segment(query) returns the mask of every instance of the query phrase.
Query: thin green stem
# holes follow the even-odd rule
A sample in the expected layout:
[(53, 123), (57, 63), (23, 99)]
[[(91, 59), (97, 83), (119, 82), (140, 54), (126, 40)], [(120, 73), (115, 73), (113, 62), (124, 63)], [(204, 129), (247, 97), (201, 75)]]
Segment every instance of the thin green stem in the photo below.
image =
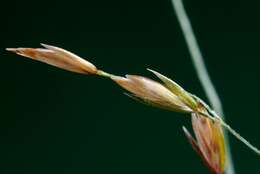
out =
[(219, 121), (220, 119), (220, 124), (224, 127), (232, 134), (242, 142), (248, 147), (252, 150), (258, 155), (260, 155), (260, 150), (258, 149), (254, 146), (248, 141), (244, 138), (232, 128), (220, 118)]
[(210, 119), (215, 122), (217, 122), (227, 130), (239, 140), (244, 143), (244, 144), (258, 155), (260, 155), (260, 150), (254, 146), (248, 141), (244, 138), (232, 128), (224, 121), (220, 118), (222, 117), (216, 116), (217, 115), (212, 116), (209, 114), (207, 114), (203, 112), (199, 112), (199, 114), (205, 117)]
[[(191, 55), (192, 61), (196, 71), (199, 79), (204, 89), (212, 107), (214, 108), (214, 110), (218, 112), (222, 117), (224, 120), (224, 114), (221, 102), (219, 97), (210, 78), (210, 77), (205, 65), (202, 54), (200, 50), (194, 33), (189, 19), (184, 8), (182, 0), (172, 0), (172, 4), (179, 22), (186, 41), (189, 51)], [(227, 155), (227, 163), (226, 174), (235, 174), (231, 152), (229, 142), (228, 136), (224, 130), (225, 138), (225, 143)]]
[(96, 74), (97, 75), (108, 78), (111, 78), (113, 75), (114, 77), (114, 75), (101, 70), (98, 70)]
[(212, 121), (216, 121), (218, 122), (227, 130), (233, 135), (246, 145), (249, 148), (259, 155), (260, 155), (260, 150), (254, 146), (248, 141), (244, 138), (232, 128), (213, 110), (202, 100), (200, 98), (193, 94), (190, 94), (193, 98), (203, 105), (204, 109), (205, 108), (209, 114), (207, 114), (203, 112), (199, 112), (199, 114), (212, 120)]

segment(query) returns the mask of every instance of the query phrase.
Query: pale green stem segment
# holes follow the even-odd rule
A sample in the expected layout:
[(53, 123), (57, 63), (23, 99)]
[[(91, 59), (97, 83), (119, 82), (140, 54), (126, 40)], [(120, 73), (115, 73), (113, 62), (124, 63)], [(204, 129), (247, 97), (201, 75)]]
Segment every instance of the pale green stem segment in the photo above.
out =
[(101, 70), (98, 70), (96, 74), (97, 75), (108, 78), (110, 78), (116, 75), (111, 74)]
[(252, 150), (260, 156), (260, 150), (254, 146), (239, 134), (226, 123), (220, 118), (219, 118), (221, 125), (224, 127), (237, 138)]
[(211, 116), (207, 114), (200, 112), (198, 113), (210, 119), (215, 122), (217, 122), (221, 125), (226, 129), (233, 135), (242, 142), (250, 149), (256, 153), (258, 155), (260, 155), (260, 150), (254, 146), (248, 141), (244, 138), (232, 128), (224, 121), (223, 120), (221, 117), (217, 116), (218, 117), (214, 116)]
[[(219, 97), (210, 78), (209, 74), (206, 68), (203, 57), (198, 44), (194, 33), (188, 16), (185, 10), (182, 0), (172, 0), (172, 4), (179, 22), (186, 41), (189, 51), (191, 55), (192, 61), (196, 71), (199, 79), (203, 87), (210, 102), (211, 106), (224, 118), (224, 115), (221, 102)], [(235, 171), (230, 148), (228, 135), (227, 135), (224, 130), (224, 134), (226, 150), (227, 165), (225, 172), (227, 174), (235, 174)]]
[(199, 98), (196, 96), (191, 94), (194, 98), (200, 102), (207, 110), (209, 113), (210, 114), (206, 114), (202, 112), (199, 112), (201, 115), (210, 119), (213, 121), (217, 122), (227, 130), (238, 139), (242, 142), (249, 148), (253, 151), (258, 155), (260, 155), (260, 150), (254, 146), (248, 141), (244, 138), (232, 128), (214, 111), (204, 102)]

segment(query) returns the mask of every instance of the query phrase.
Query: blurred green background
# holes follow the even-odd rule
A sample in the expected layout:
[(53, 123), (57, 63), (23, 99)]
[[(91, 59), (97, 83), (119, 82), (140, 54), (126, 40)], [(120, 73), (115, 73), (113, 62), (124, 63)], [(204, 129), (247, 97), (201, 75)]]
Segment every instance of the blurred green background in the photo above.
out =
[[(64, 1), (60, 0), (30, 1), (1, 1), (1, 73), (0, 154), (0, 174), (69, 174), (76, 173), (105, 174), (142, 174), (209, 173), (185, 138), (181, 128), (182, 124), (190, 128), (190, 120), (187, 116), (141, 105), (123, 95), (123, 90), (112, 82), (106, 79), (80, 75), (68, 72), (6, 52), (5, 47), (38, 47), (41, 42), (58, 46), (69, 50), (83, 57), (102, 69), (118, 75), (131, 74), (141, 74), (153, 78), (146, 68), (152, 68), (172, 78), (186, 89), (206, 100), (205, 95), (196, 76), (182, 33), (169, 0), (133, 0), (129, 1), (109, 0), (84, 0)], [(254, 144), (260, 147), (259, 124), (260, 119), (259, 108), (259, 77), (260, 73), (259, 62), (260, 53), (259, 44), (260, 36), (259, 11), (260, 3), (256, 1), (228, 0), (210, 1), (202, 0), (192, 1), (184, 0), (185, 5), (191, 20), (211, 76), (222, 100), (228, 122), (235, 129)], [(260, 174), (260, 159), (231, 135), (232, 150), (237, 174)]]

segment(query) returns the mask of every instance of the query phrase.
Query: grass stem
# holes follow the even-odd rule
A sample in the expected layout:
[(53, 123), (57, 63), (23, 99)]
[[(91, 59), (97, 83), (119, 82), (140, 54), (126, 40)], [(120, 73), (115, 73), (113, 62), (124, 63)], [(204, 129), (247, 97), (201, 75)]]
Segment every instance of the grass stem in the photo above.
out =
[[(199, 79), (203, 87), (211, 105), (216, 112), (223, 117), (221, 118), (224, 119), (224, 114), (222, 106), (220, 99), (212, 82), (203, 59), (203, 57), (198, 44), (194, 33), (188, 16), (187, 15), (182, 0), (172, 0), (172, 4), (181, 27), (184, 36), (191, 56), (193, 64), (197, 73)], [(226, 157), (227, 159), (227, 167), (225, 173), (228, 174), (235, 174), (235, 172), (231, 153), (230, 148), (228, 136), (225, 130), (224, 129), (225, 137), (225, 143), (227, 155)]]

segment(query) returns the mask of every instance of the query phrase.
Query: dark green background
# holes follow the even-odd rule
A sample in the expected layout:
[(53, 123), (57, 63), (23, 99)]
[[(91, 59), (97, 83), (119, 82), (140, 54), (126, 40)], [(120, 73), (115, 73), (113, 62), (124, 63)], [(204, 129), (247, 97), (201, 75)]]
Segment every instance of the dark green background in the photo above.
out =
[[(87, 59), (100, 68), (115, 74), (141, 74), (152, 77), (145, 69), (152, 68), (175, 80), (188, 90), (205, 99), (205, 95), (196, 76), (184, 39), (169, 0), (136, 0), (126, 1), (84, 0), (64, 1), (60, 0), (32, 1), (1, 1), (1, 62), (0, 75), (1, 79), (0, 146), (0, 174), (7, 174), (105, 174), (140, 174), (209, 173), (188, 143), (181, 129), (182, 124), (190, 128), (190, 118), (181, 114), (164, 111), (139, 104), (123, 95), (123, 90), (115, 84), (105, 79), (71, 73), (37, 62), (26, 59), (4, 51), (4, 47), (38, 47), (41, 42), (65, 48)], [(259, 125), (260, 118), (259, 109), (259, 80), (260, 70), (259, 66), (260, 14), (260, 4), (253, 0), (222, 0), (216, 1), (200, 0), (192, 1), (184, 0), (185, 4), (207, 64), (211, 76), (223, 102), (228, 123), (254, 144), (260, 146)], [(237, 174), (260, 174), (260, 161), (258, 157), (233, 137), (231, 137), (232, 150)]]

